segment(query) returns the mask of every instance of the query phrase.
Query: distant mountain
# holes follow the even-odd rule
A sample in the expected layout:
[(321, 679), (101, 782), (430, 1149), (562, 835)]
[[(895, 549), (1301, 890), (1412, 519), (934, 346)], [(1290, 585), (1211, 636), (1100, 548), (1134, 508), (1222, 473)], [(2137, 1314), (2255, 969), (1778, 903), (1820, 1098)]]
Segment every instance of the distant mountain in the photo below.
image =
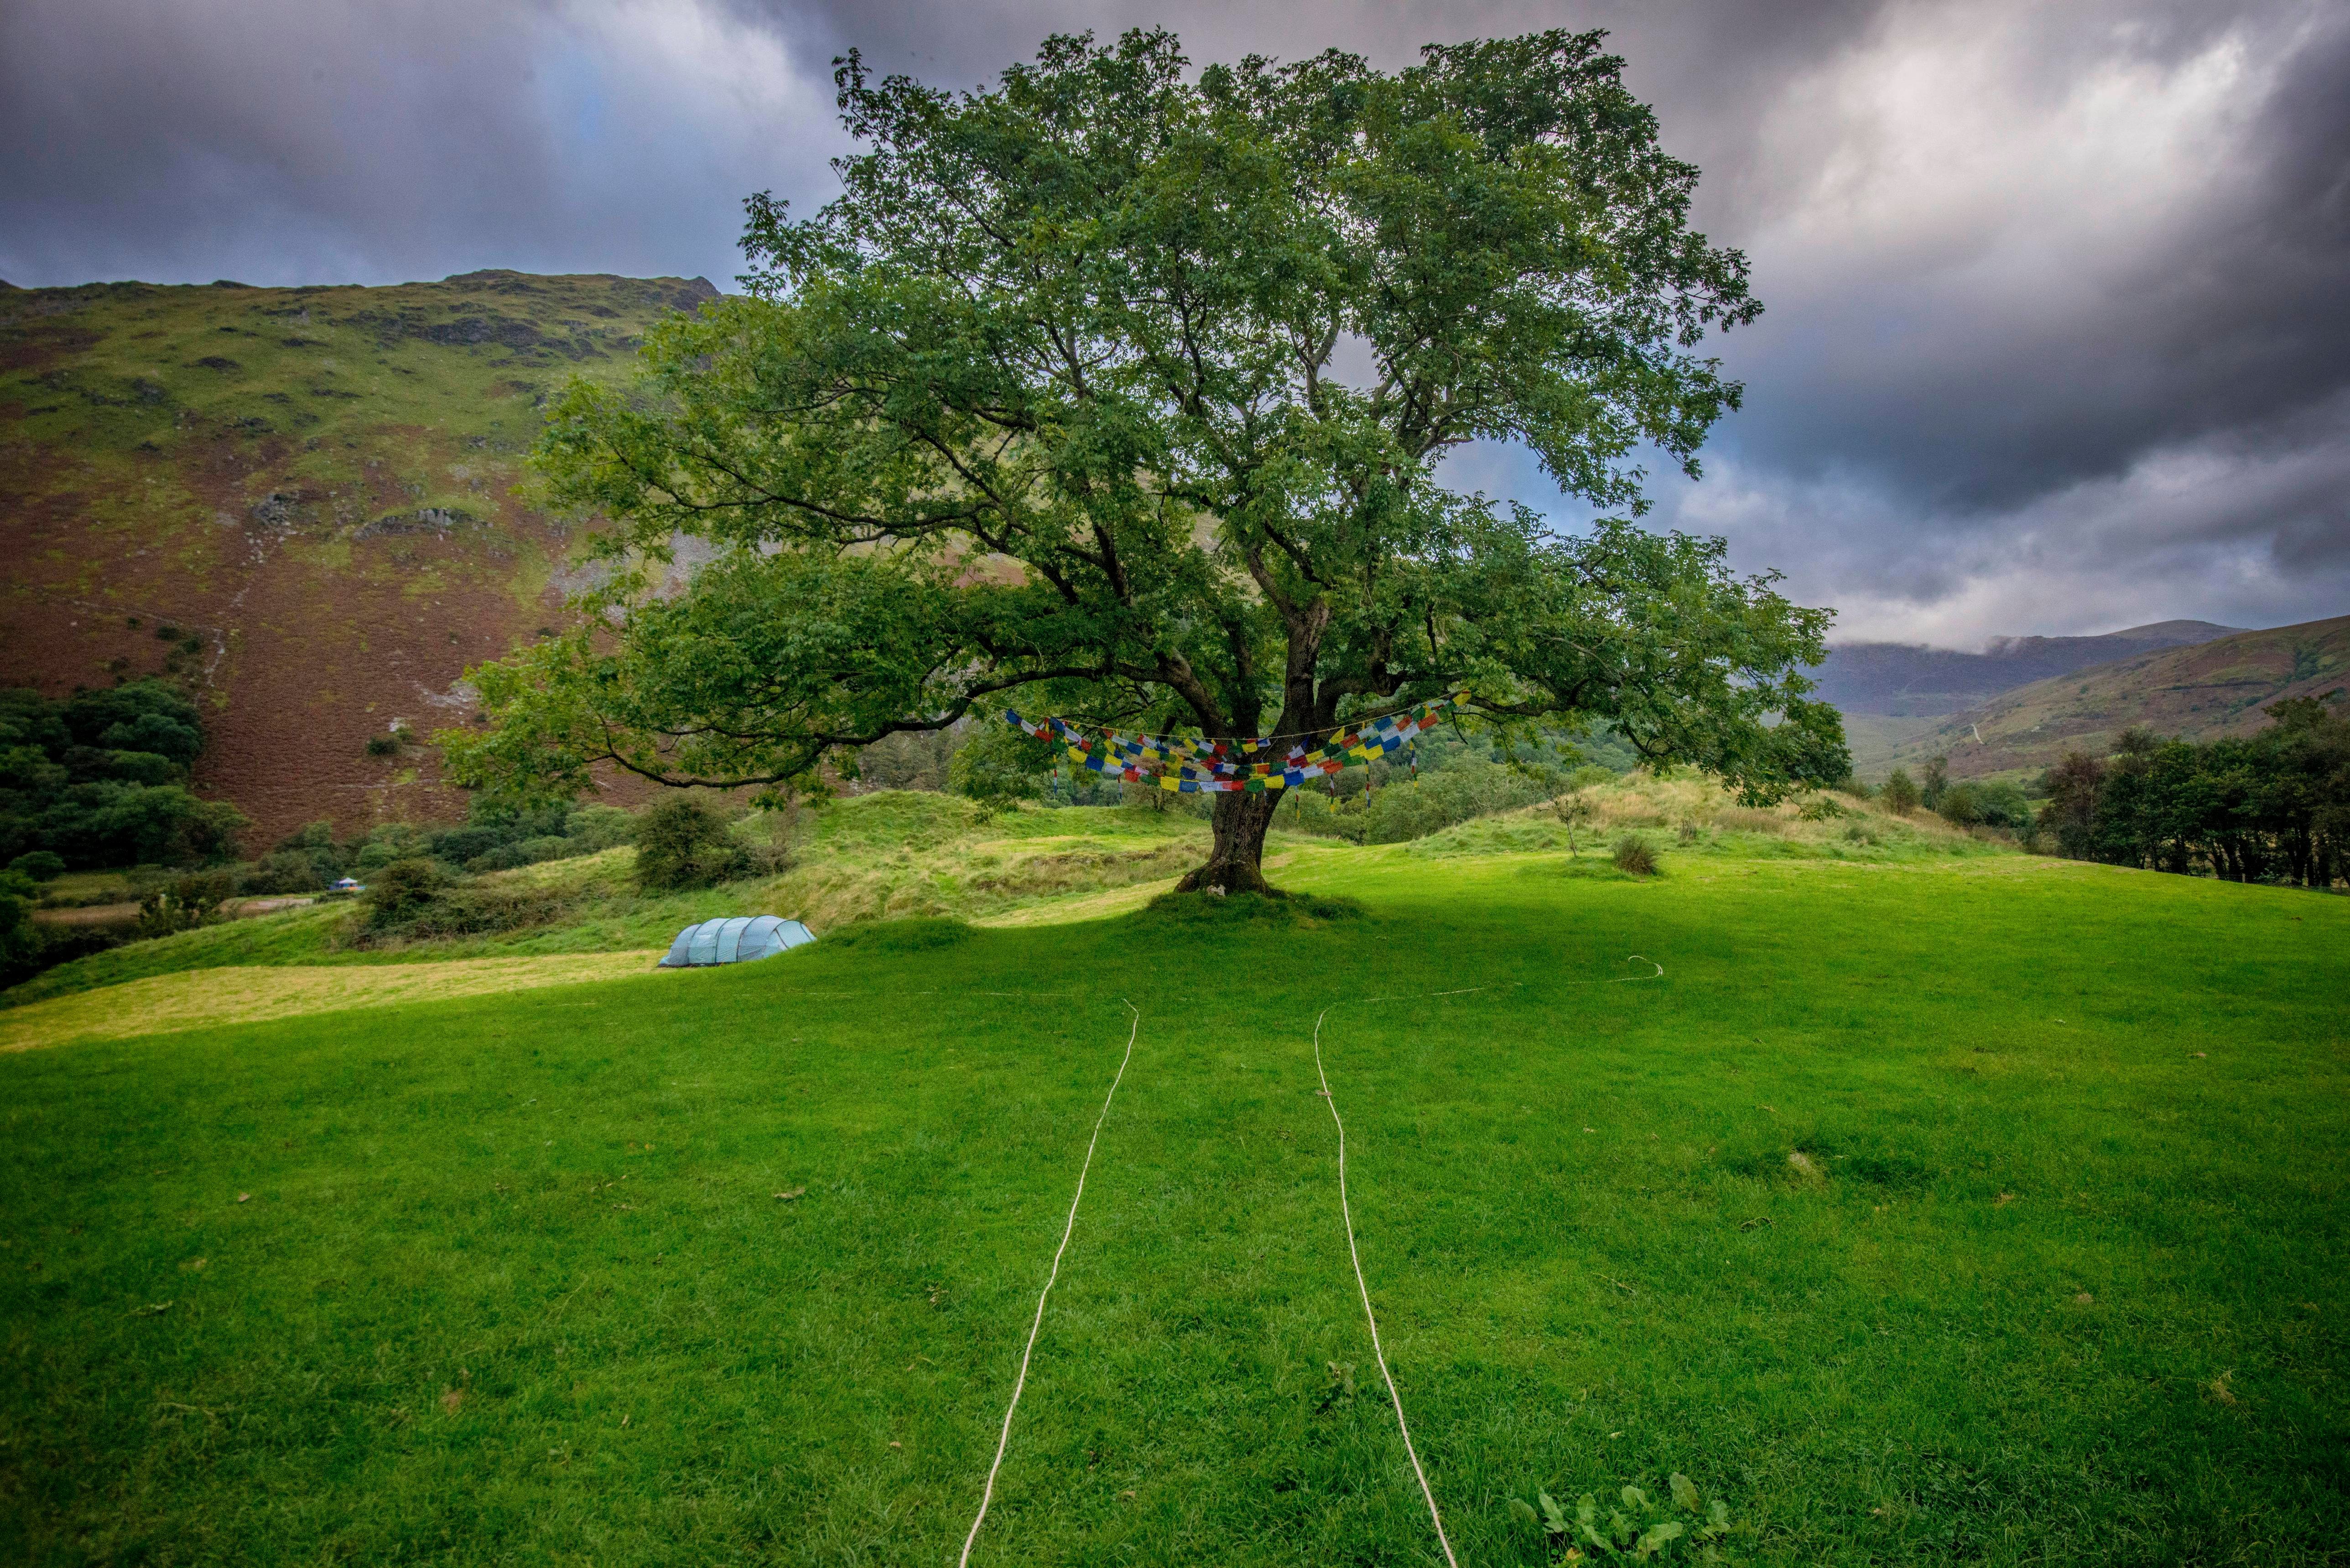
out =
[(1975, 776), (2013, 769), (2043, 767), (2074, 749), (2101, 756), (2111, 751), (2124, 730), (2137, 726), (2198, 741), (2249, 733), (2271, 722), (2262, 710), (2282, 698), (2322, 695), (2336, 687), (2350, 688), (2350, 615), (2152, 651), (2028, 684), (1904, 736), (1862, 772), (1879, 776), (1893, 764), (1913, 765), (1934, 754), (1947, 754), (1954, 776)]
[(0, 292), (0, 685), (35, 685), (53, 694), (151, 672), (182, 678), (202, 700), (213, 740), (197, 765), (196, 787), (241, 806), (267, 840), (323, 815), (347, 833), (384, 818), (433, 819), (463, 811), (462, 797), (438, 785), (432, 752), (383, 744), (395, 720), (423, 734), (466, 712), (452, 686), (468, 663), (502, 653), (555, 618), (572, 540), (513, 493), (546, 399), (568, 375), (624, 376), (650, 326), (716, 296), (706, 280), (481, 273), (394, 287), (156, 286), (124, 284)]
[(1976, 654), (1912, 644), (1862, 642), (1835, 645), (1814, 674), (1819, 697), (1852, 715), (1925, 716), (1952, 713), (2034, 681), (2150, 652), (2209, 642), (2246, 629), (2192, 620), (2170, 620), (2093, 637), (2022, 637), (1995, 639), (1986, 652)]

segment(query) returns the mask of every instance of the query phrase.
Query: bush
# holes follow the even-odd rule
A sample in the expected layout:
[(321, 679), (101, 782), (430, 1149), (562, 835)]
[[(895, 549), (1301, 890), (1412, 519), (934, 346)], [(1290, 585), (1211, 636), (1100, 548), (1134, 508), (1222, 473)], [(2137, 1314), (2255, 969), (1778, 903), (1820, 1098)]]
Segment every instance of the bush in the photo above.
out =
[[(263, 866), (271, 867), (270, 877), (288, 884), (281, 890), (294, 892), (324, 887), (343, 875), (351, 857), (334, 842), (332, 822), (324, 819), (311, 822), (280, 841), (272, 853), (256, 865), (256, 871)], [(307, 879), (297, 867), (307, 867)]]
[(589, 805), (577, 809), (571, 814), (566, 831), (577, 846), (574, 853), (592, 853), (636, 841), (637, 819), (631, 813), (618, 807), (603, 805)]
[(169, 935), (222, 919), (222, 906), (234, 892), (234, 879), (230, 872), (215, 870), (180, 877), (142, 898), (135, 935), (141, 940)]
[(426, 852), (427, 836), (411, 825), (403, 823), (382, 824), (371, 831), (349, 863), (352, 873), (364, 877), (383, 867), (400, 860), (421, 857)]
[(365, 748), (367, 755), (374, 757), (396, 756), (401, 749), (400, 737), (394, 733), (371, 736), (367, 742)]
[(1905, 770), (1897, 768), (1889, 775), (1878, 794), (1878, 801), (1887, 810), (1900, 815), (1906, 815), (1917, 809), (1921, 803), (1920, 792)]
[(1950, 786), (1947, 755), (1935, 755), (1923, 764), (1918, 786), (1922, 803), (1929, 810), (1939, 811), (1943, 794)]
[(546, 924), (564, 915), (570, 907), (568, 898), (556, 889), (537, 888), (485, 887), (452, 883), (402, 921), (379, 929), (377, 935), (421, 940), (494, 933)]
[(1941, 791), (1937, 811), (1943, 818), (1958, 827), (1990, 826), (2028, 833), (2033, 825), (2033, 807), (2017, 786), (2004, 781), (1989, 783), (1963, 782), (1949, 784)]
[(1617, 867), (1627, 875), (1645, 877), (1659, 875), (1659, 867), (1653, 851), (1644, 839), (1636, 835), (1627, 834), (1617, 839), (1612, 849), (1612, 860)]
[(383, 930), (409, 925), (429, 911), (452, 880), (433, 861), (419, 857), (389, 863), (371, 875), (364, 898), (369, 911), (368, 924), (371, 929)]
[(66, 863), (60, 856), (47, 850), (36, 850), (16, 857), (9, 865), (8, 869), (24, 875), (36, 883), (48, 882), (62, 875), (67, 868)]
[(1558, 781), (1541, 779), (1478, 756), (1467, 755), (1414, 779), (1397, 779), (1370, 793), (1361, 805), (1362, 842), (1378, 845), (1421, 838), (1472, 819), (1537, 802), (1553, 794)]
[(639, 818), (637, 873), (640, 885), (648, 890), (679, 890), (706, 887), (745, 873), (750, 857), (731, 838), (726, 819), (713, 805), (689, 796), (663, 801), (650, 807)]
[(244, 892), (263, 895), (296, 894), (321, 890), (330, 878), (321, 874), (311, 855), (306, 851), (281, 849), (269, 853), (243, 872), (240, 881)]

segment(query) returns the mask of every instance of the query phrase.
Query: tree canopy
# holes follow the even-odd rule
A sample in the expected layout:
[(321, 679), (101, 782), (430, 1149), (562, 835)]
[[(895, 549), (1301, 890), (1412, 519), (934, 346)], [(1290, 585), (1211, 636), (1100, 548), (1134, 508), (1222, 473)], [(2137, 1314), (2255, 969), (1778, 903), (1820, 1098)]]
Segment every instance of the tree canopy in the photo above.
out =
[[(863, 150), (837, 161), (843, 193), (806, 220), (764, 194), (748, 202), (746, 289), (651, 333), (638, 389), (570, 388), (536, 458), (556, 504), (610, 520), (597, 544), (614, 569), (573, 628), (474, 673), (490, 728), (444, 737), (458, 779), (522, 794), (575, 789), (602, 763), (671, 783), (793, 786), (844, 750), (1009, 702), (1104, 723), (1229, 737), (1313, 732), (1463, 689), (1478, 719), (1608, 726), (1649, 760), (1699, 763), (1762, 797), (1847, 772), (1837, 717), (1804, 695), (1830, 617), (1728, 570), (1722, 542), (1639, 528), (1644, 447), (1685, 468), (1742, 389), (1695, 350), (1707, 331), (1752, 320), (1744, 258), (1688, 228), (1696, 169), (1671, 157), (1596, 32), (1429, 47), (1419, 65), (1389, 75), (1336, 50), (1294, 65), (1251, 57), (1192, 74), (1171, 34), (1057, 36), (989, 89), (954, 94), (840, 61), (838, 107)], [(1565, 493), (1613, 513), (1579, 535), (1445, 483), (1446, 454), (1474, 441), (1521, 441)], [(1221, 795), (1209, 884), (1253, 887), (1269, 800)], [(717, 546), (681, 590), (660, 569), (681, 534)]]

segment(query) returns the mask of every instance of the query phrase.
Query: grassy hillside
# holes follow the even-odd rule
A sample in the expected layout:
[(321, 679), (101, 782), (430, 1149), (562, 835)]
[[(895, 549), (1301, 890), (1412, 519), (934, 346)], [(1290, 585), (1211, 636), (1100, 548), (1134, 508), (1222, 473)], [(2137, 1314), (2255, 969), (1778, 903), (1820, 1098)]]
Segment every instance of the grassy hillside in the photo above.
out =
[(364, 744), (398, 719), (427, 732), (463, 708), (449, 689), (467, 663), (501, 652), (546, 621), (571, 542), (511, 494), (546, 396), (569, 373), (624, 374), (647, 326), (713, 293), (702, 280), (530, 276), (493, 272), (388, 288), (162, 287), (134, 284), (0, 292), (0, 682), (62, 691), (165, 670), (186, 676), (205, 701), (213, 742), (197, 769), (199, 789), (236, 802), (271, 839), (310, 817), (332, 815), (348, 831), (379, 818), (454, 814), (423, 753), (369, 757)]
[(1679, 1470), (1731, 1511), (1730, 1558), (1753, 1563), (2314, 1563), (2336, 1561), (2350, 1523), (2342, 1205), (2350, 1168), (2341, 899), (1991, 853), (1835, 857), (1836, 823), (1668, 849), (1659, 880), (1518, 844), (1546, 830), (1528, 817), (1385, 849), (1300, 847), (1284, 879), (1362, 902), (1357, 919), (1273, 919), (1246, 900), (1011, 930), (906, 921), (753, 965), (20, 1053), (2, 1057), (0, 1555), (26, 1563), (371, 1561), (951, 1563), (972, 1521), (1036, 1302), (1135, 1003), (1141, 1022), (1042, 1330), (976, 1563), (1427, 1563), (1440, 1559), (1375, 1366), (1338, 1214), (1335, 1131), (1314, 1055), (1317, 1015), (1367, 1285), (1430, 1483), (1462, 1563), (1544, 1562), (1509, 1499), (1662, 1488)]
[[(328, 902), (127, 945), (67, 963), (0, 995), (0, 1050), (187, 1026), (190, 1018), (258, 1017), (367, 1004), (376, 992), (357, 981), (334, 987), (288, 980), (280, 997), (262, 972), (312, 966), (382, 966), (664, 950), (680, 928), (698, 920), (742, 914), (783, 913), (825, 933), (856, 922), (943, 915), (996, 926), (1045, 923), (1124, 914), (1140, 908), (1207, 856), (1208, 826), (1197, 816), (1138, 808), (1022, 809), (996, 815), (959, 796), (892, 790), (839, 801), (808, 819), (789, 871), (686, 893), (639, 893), (631, 847), (488, 875), (476, 885), (488, 893), (532, 897), (541, 904), (537, 921), (496, 934), (385, 943), (367, 939), (364, 909), (351, 901)], [(1678, 860), (1786, 856), (1879, 865), (2003, 852), (1926, 815), (1902, 820), (1845, 796), (1835, 816), (1806, 821), (1795, 802), (1765, 811), (1738, 807), (1719, 786), (1697, 777), (1634, 777), (1586, 792), (1596, 811), (1570, 861), (1577, 874), (1607, 875), (1604, 846), (1617, 834), (1638, 833)], [(1544, 806), (1480, 819), (1378, 854), (1419, 858), (1568, 850), (1570, 835)], [(1275, 830), (1267, 864), (1276, 880), (1335, 854), (1358, 864), (1335, 842)], [(127, 992), (124, 985), (196, 971), (222, 971), (218, 981)]]
[(2027, 685), (1897, 741), (1881, 753), (1881, 771), (1945, 753), (1956, 776), (1979, 776), (2013, 769), (2044, 767), (2073, 749), (2104, 755), (2126, 729), (2142, 725), (2159, 733), (2200, 740), (2247, 733), (2270, 722), (2261, 710), (2282, 698), (2314, 695), (2350, 683), (2350, 616), (2235, 635), (2193, 646), (2150, 653)]

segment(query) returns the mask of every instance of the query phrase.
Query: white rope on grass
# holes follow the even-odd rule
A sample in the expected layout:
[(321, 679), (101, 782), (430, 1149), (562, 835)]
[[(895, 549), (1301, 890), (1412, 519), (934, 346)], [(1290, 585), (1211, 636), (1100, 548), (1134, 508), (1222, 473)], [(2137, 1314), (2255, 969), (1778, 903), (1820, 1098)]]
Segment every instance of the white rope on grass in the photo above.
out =
[(1323, 1096), (1330, 1108), (1337, 1132), (1337, 1173), (1342, 1212), (1354, 1269), (1379, 1367), (1398, 1418), (1399, 1432), (1427, 1503), (1447, 1564), (1458, 1568), (1434, 1496), (1409, 1434), (1404, 1410), (1386, 1358), (1359, 1258), (1347, 1189), (1345, 1130), (1323, 1066), (1318, 1037), (1328, 1008), (1317, 1016), (1314, 1035), (1315, 1057)]
[(1049, 1296), (1073, 1231), (1086, 1181), (1099, 1135), (1139, 1035), (1139, 1012), (1126, 1002), (1134, 1017), (1126, 1050), (1093, 1129), (1061, 1239), (1038, 1303), (1003, 1422), (995, 1456), (986, 1478), (982, 1501), (959, 1557), (957, 1568), (966, 1568), (992, 1500), (993, 1489), (1008, 1447), (1009, 1437)]
[[(1458, 1567), (1433, 1492), (1410, 1437), (1405, 1413), (1385, 1355), (1359, 1254), (1347, 1184), (1345, 1129), (1324, 1066), (1319, 1039), (1323, 1023), (1335, 1003), (1317, 1015), (1313, 1040), (1320, 1094), (1331, 1110), (1337, 1136), (1337, 1176), (1343, 1221), (1347, 1232), (1350, 1256), (1379, 1369), (1397, 1416), (1400, 1434), (1430, 1512), (1446, 1562), (1452, 1568)], [(1408, 996), (1369, 998), (1363, 1001), (1419, 1000), (1462, 995), (1494, 988), (1487, 986), (1474, 986)], [(1637, 953), (1627, 960), (1650, 963), (1655, 972), (1649, 976), (1625, 976), (1607, 981), (1567, 983), (1617, 983), (1660, 979), (1664, 966)], [(1503, 988), (1515, 989), (1523, 981)]]

